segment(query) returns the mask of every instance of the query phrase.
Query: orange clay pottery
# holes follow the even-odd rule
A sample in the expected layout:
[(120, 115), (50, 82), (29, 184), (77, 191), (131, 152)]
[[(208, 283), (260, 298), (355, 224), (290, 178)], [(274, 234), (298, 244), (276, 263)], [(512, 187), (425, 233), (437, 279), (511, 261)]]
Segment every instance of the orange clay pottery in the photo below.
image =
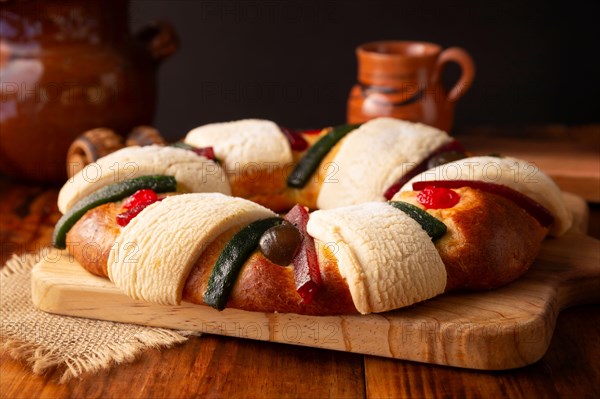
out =
[(171, 26), (163, 22), (146, 26), (135, 36), (129, 35), (129, 2), (121, 0), (73, 0), (69, 1), (47, 0), (5, 0), (0, 11), (0, 172), (20, 179), (41, 182), (62, 182), (66, 179), (65, 160), (69, 146), (78, 135), (91, 128), (107, 127), (123, 134), (129, 132), (133, 126), (151, 124), (155, 107), (156, 72), (159, 62), (177, 50), (177, 40)]
[[(347, 119), (349, 123), (361, 123), (376, 117), (385, 116), (425, 123), (448, 132), (452, 127), (455, 102), (467, 91), (473, 81), (475, 70), (474, 63), (466, 51), (456, 46), (443, 50), (438, 44), (414, 41), (380, 41), (360, 45), (356, 51), (358, 62), (358, 83), (352, 88), (347, 105)], [(458, 81), (451, 90), (447, 91), (442, 85), (441, 73), (448, 62), (456, 62), (461, 66), (462, 73)]]

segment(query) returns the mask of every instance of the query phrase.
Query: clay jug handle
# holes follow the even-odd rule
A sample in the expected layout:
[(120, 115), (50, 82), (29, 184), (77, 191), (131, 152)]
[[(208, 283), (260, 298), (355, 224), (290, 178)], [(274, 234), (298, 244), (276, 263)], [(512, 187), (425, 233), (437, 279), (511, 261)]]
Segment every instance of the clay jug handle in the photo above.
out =
[(449, 62), (456, 62), (462, 68), (462, 73), (458, 81), (450, 91), (447, 96), (447, 100), (451, 102), (457, 101), (470, 87), (473, 81), (475, 73), (475, 68), (474, 63), (470, 55), (463, 49), (459, 47), (451, 47), (441, 52), (439, 56), (437, 62), (436, 80), (439, 80), (444, 67)]
[(175, 31), (172, 25), (165, 21), (155, 21), (146, 25), (137, 32), (135, 36), (147, 49), (153, 59), (158, 62), (162, 61), (176, 52), (179, 47), (179, 40)]

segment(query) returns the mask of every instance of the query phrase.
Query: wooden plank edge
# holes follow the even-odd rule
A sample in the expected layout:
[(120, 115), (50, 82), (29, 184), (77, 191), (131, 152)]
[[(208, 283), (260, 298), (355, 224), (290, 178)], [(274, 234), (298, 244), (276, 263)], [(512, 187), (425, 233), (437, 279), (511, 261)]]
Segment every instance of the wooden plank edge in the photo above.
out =
[[(219, 312), (207, 306), (183, 303), (179, 306), (156, 305), (130, 299), (108, 281), (90, 274), (73, 261), (74, 276), (86, 275), (87, 286), (65, 283), (43, 262), (35, 266), (32, 275), (32, 301), (38, 309), (51, 313), (80, 317), (174, 329), (188, 330), (234, 337), (313, 347), (464, 368), (490, 370), (502, 370), (525, 366), (539, 360), (547, 350), (558, 311), (554, 305), (526, 320), (520, 319), (499, 320), (486, 326), (467, 322), (458, 317), (454, 323), (440, 323), (426, 314), (396, 321), (394, 317), (401, 313), (405, 315), (421, 312), (425, 307), (420, 305), (388, 313), (359, 316), (308, 316), (278, 313), (270, 314), (230, 309)], [(387, 337), (387, 344), (379, 340), (373, 340), (372, 336)], [(435, 300), (429, 300), (422, 305), (435, 307)], [(477, 355), (467, 357), (464, 353), (472, 353)], [(545, 290), (557, 287), (540, 287)]]
[[(89, 274), (70, 257), (69, 262), (76, 268), (68, 271), (68, 275), (84, 276), (94, 287), (87, 287), (88, 292), (81, 292), (82, 286), (65, 284), (46, 270), (44, 261), (37, 265), (32, 274), (32, 300), (39, 309), (52, 313), (169, 328), (182, 329), (229, 336), (344, 351), (466, 368), (492, 370), (502, 370), (525, 366), (539, 360), (548, 348), (559, 311), (578, 301), (596, 300), (597, 295), (577, 295), (577, 290), (561, 287), (562, 277), (548, 277), (545, 281), (549, 286), (539, 288), (554, 290), (547, 294), (554, 299), (537, 314), (524, 320), (502, 320), (494, 324), (495, 333), (488, 327), (483, 329), (479, 324), (459, 321), (443, 328), (435, 318), (425, 322), (421, 319), (394, 324), (393, 314), (400, 311), (404, 316), (413, 309), (435, 303), (435, 299), (413, 307), (377, 315), (328, 317), (306, 316), (291, 314), (269, 314), (228, 309), (222, 312), (200, 305), (185, 303), (175, 307), (155, 305), (132, 300), (124, 295), (110, 281)], [(585, 231), (588, 210), (584, 200), (574, 195), (565, 193), (565, 200), (574, 211), (574, 229), (570, 234)], [(103, 309), (96, 309), (91, 302), (82, 307), (73, 302), (73, 298), (88, 296), (90, 291), (102, 296)], [(465, 345), (478, 341), (476, 349), (470, 348), (469, 352), (489, 355), (465, 357)], [(372, 335), (388, 337), (388, 345), (373, 344)], [(583, 275), (572, 275), (567, 279), (571, 288)], [(418, 321), (421, 325), (420, 338), (416, 340), (414, 325)], [(598, 288), (597, 280), (588, 280), (588, 290)], [(462, 338), (456, 337), (453, 328), (461, 331)], [(130, 313), (122, 311), (123, 305), (132, 309)], [(587, 237), (592, 246), (598, 241)], [(522, 278), (512, 284), (521, 284)], [(520, 336), (529, 337), (524, 339), (515, 339)], [(131, 320), (132, 314), (139, 319)], [(107, 313), (106, 308), (115, 310)]]

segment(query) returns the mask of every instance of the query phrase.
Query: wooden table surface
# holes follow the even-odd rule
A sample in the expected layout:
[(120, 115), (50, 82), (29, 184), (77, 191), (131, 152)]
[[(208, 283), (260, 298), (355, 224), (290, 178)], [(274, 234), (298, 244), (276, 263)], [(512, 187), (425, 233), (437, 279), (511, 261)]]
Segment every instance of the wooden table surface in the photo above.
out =
[[(516, 370), (494, 372), (467, 370), (332, 351), (209, 335), (191, 338), (184, 344), (165, 350), (148, 350), (133, 362), (61, 385), (56, 383), (58, 376), (53, 373), (43, 376), (34, 375), (28, 367), (4, 355), (0, 357), (0, 398), (146, 398), (239, 397), (273, 398), (286, 397), (346, 397), (357, 398), (407, 397), (411, 398), (432, 397), (501, 397), (540, 398), (549, 397), (600, 398), (600, 305), (587, 305), (565, 310), (560, 314), (551, 344), (545, 356), (535, 364)], [(1, 265), (13, 253), (33, 252), (49, 244), (53, 226), (60, 215), (56, 207), (57, 189), (16, 183), (0, 176), (0, 259)], [(590, 235), (600, 238), (600, 206), (591, 203)]]

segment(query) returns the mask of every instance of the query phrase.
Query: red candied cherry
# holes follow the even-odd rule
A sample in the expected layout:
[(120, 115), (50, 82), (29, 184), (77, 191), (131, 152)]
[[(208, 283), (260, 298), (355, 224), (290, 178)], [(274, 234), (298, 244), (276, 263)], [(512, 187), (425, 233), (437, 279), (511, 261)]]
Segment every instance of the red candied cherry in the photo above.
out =
[(527, 196), (507, 186), (482, 181), (462, 180), (446, 180), (442, 181), (426, 181), (416, 182), (412, 184), (413, 190), (421, 190), (431, 186), (438, 188), (456, 189), (463, 187), (468, 187), (501, 196), (514, 202), (535, 218), (542, 226), (547, 227), (553, 223), (554, 219), (552, 213), (538, 202)]
[(118, 214), (116, 217), (117, 223), (122, 227), (126, 225), (145, 208), (153, 203), (163, 199), (164, 198), (158, 198), (157, 194), (152, 189), (142, 189), (137, 191), (131, 196), (123, 202), (122, 207), (127, 210)]
[(427, 209), (444, 209), (453, 207), (460, 201), (460, 195), (453, 190), (441, 187), (427, 186), (417, 195), (418, 201)]

